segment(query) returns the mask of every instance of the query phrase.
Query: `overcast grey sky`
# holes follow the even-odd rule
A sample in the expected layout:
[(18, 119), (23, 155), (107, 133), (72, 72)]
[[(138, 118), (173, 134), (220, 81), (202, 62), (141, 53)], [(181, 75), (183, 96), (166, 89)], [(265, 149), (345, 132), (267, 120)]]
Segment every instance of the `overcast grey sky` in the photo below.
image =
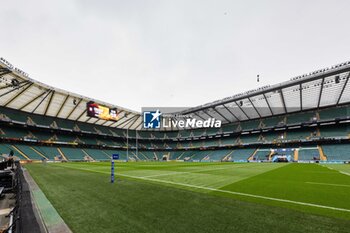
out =
[[(196, 106), (264, 85), (285, 81), (294, 76), (345, 61), (350, 60), (350, 32), (348, 24), (349, 18), (350, 1), (335, 0), (331, 1), (309, 0), (275, 1), (271, 0), (213, 1), (196, 0), (178, 1), (160, 1), (72, 0), (60, 0), (56, 1), (40, 0), (13, 1), (1, 1), (0, 12), (1, 29), (0, 44), (0, 55), (8, 60), (14, 65), (29, 73), (32, 78), (54, 86), (138, 111), (144, 106)], [(256, 74), (261, 75), (261, 83), (256, 82)]]

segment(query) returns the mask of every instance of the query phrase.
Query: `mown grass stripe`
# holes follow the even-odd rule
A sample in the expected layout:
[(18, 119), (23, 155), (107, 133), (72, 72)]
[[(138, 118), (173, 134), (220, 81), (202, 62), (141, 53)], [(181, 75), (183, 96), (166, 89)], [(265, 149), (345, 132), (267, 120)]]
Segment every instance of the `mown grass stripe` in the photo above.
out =
[[(267, 200), (285, 203), (287, 203), (299, 205), (319, 208), (332, 210), (344, 212), (350, 212), (350, 209), (341, 208), (335, 207), (316, 204), (296, 201), (285, 199), (276, 198), (258, 195), (246, 193), (238, 192), (231, 191), (213, 188), (194, 185), (183, 183), (175, 182), (164, 180), (159, 180), (145, 177), (141, 177), (122, 174), (121, 175), (120, 173), (116, 175), (119, 176), (136, 179), (144, 180), (148, 181), (174, 185), (188, 187), (190, 188), (206, 190), (216, 192), (226, 193), (234, 195), (249, 197), (254, 198)], [(105, 172), (82, 168), (63, 166), (65, 167), (80, 170), (93, 172), (106, 174), (110, 174), (109, 172)]]

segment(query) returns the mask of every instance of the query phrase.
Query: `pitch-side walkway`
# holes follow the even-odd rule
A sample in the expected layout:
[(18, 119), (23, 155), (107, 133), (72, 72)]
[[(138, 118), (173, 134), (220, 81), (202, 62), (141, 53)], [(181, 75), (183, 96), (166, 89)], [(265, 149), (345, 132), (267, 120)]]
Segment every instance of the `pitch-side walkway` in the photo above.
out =
[(27, 170), (23, 169), (23, 174), (29, 186), (33, 200), (34, 200), (35, 207), (38, 211), (41, 219), (48, 233), (73, 233), (65, 223), (61, 217), (57, 212), (45, 195), (38, 186), (34, 180), (30, 175)]

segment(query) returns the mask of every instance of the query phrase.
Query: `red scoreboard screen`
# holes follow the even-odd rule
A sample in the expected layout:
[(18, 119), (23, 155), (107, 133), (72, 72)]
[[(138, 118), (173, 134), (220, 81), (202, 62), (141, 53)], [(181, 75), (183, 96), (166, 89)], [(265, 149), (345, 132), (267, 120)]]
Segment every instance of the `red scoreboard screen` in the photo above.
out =
[(117, 109), (111, 109), (105, 106), (100, 105), (94, 102), (88, 102), (87, 105), (87, 115), (90, 117), (101, 118), (99, 119), (107, 120), (118, 121), (119, 117), (118, 118), (118, 113)]

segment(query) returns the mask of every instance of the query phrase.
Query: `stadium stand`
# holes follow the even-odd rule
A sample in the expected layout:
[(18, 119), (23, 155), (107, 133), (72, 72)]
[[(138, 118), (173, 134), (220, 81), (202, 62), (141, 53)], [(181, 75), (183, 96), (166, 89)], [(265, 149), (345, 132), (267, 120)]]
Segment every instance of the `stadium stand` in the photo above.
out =
[(229, 156), (232, 158), (228, 160), (235, 161), (247, 161), (249, 157), (251, 157), (255, 150), (256, 149), (236, 149), (236, 151), (235, 149), (231, 155)]
[(220, 161), (227, 156), (229, 156), (232, 152), (232, 150), (217, 150), (213, 151), (209, 154), (207, 159), (204, 158), (205, 160), (210, 161)]
[(106, 161), (111, 159), (111, 157), (107, 154), (102, 151), (104, 150), (94, 149), (83, 149), (83, 151), (93, 158), (95, 160), (102, 161)]
[(61, 156), (60, 152), (59, 152), (57, 147), (51, 146), (53, 147), (43, 146), (34, 146), (36, 147), (32, 147), (36, 150), (40, 153), (41, 153), (47, 158), (50, 160), (56, 160), (55, 158), (59, 157)]
[[(349, 76), (350, 63), (346, 63), (282, 83), (253, 90), (210, 103), (181, 111), (180, 115), (194, 116), (205, 119), (209, 113), (222, 120), (222, 126), (218, 128), (177, 128), (147, 130), (143, 128), (142, 114), (120, 107), (101, 102), (103, 106), (119, 110), (120, 119), (115, 121), (99, 119), (86, 115), (86, 107), (91, 99), (51, 87), (22, 76), (9, 68), (6, 64), (0, 61), (0, 68), (10, 69), (3, 77), (10, 81), (14, 79), (33, 85), (22, 92), (12, 91), (16, 87), (0, 82), (0, 153), (7, 154), (12, 150), (23, 161), (31, 160), (70, 161), (109, 160), (112, 154), (119, 153), (121, 160), (163, 160), (212, 161), (231, 161), (264, 160), (269, 159), (269, 150), (275, 148), (291, 148), (298, 149), (298, 160), (303, 161), (324, 160), (331, 161), (344, 161), (348, 159), (346, 149), (349, 144), (350, 108), (350, 82), (329, 82), (323, 86), (322, 80), (325, 75), (331, 81), (335, 74), (345, 77)], [(303, 94), (298, 96), (297, 101), (293, 93), (300, 93), (304, 91), (292, 87), (308, 86), (308, 94), (316, 98), (305, 98)], [(38, 101), (44, 91), (48, 93), (55, 92), (56, 94)], [(338, 92), (321, 92), (321, 85), (324, 89), (337, 87)], [(323, 156), (317, 148), (322, 148), (324, 152)], [(310, 79), (316, 85), (310, 86)], [(172, 118), (177, 119), (175, 113)], [(263, 108), (255, 106), (267, 106)]]
[(82, 161), (86, 155), (83, 151), (83, 150), (79, 148), (62, 147), (58, 148), (60, 149), (65, 157), (69, 160), (75, 160)]
[(334, 144), (332, 145), (323, 145), (322, 148), (328, 161), (350, 161), (350, 145), (348, 144)]
[(299, 155), (298, 160), (301, 161), (320, 160), (320, 155), (318, 149), (316, 148), (300, 148), (299, 151)]
[(269, 160), (270, 150), (258, 150), (254, 155), (254, 160)]

